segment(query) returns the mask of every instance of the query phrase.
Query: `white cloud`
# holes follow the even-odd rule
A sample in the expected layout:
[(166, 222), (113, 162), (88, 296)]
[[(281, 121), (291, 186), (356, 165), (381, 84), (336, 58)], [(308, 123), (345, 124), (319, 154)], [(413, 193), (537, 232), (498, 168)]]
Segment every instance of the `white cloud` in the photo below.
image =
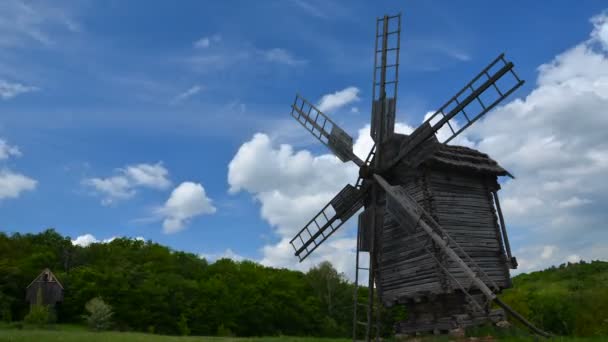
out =
[(204, 37), (198, 40), (194, 43), (194, 47), (201, 48), (206, 48), (210, 46), (210, 40), (208, 37)]
[(87, 247), (89, 245), (93, 243), (98, 243), (99, 241), (91, 234), (85, 234), (80, 236), (79, 236), (74, 240), (72, 240), (72, 244), (75, 245), (83, 247)]
[[(86, 247), (94, 243), (109, 243), (118, 238), (118, 237), (114, 236), (102, 240), (98, 240), (94, 235), (87, 233), (88, 234), (81, 235), (76, 238), (77, 239), (71, 240), (71, 241), (73, 245), (77, 246)], [(144, 237), (138, 236), (140, 237), (130, 238), (130, 239), (138, 241), (145, 241)], [(125, 238), (127, 237), (122, 237)]]
[(302, 0), (293, 0), (293, 3), (302, 10), (303, 10), (312, 16), (323, 19), (327, 19), (328, 17), (327, 13), (326, 13), (322, 10), (308, 1)]
[(358, 95), (360, 91), (357, 87), (351, 86), (339, 91), (329, 94), (323, 95), (320, 100), (317, 106), (321, 112), (326, 112), (332, 111), (347, 105), (353, 102), (361, 100)]
[(16, 198), (20, 196), (24, 191), (31, 191), (35, 189), (37, 185), (37, 181), (21, 174), (15, 173), (9, 170), (5, 169), (0, 171), (0, 199), (12, 198)]
[(122, 169), (118, 169), (118, 175), (105, 178), (87, 178), (82, 181), (83, 185), (94, 188), (96, 192), (103, 196), (102, 201), (102, 205), (110, 205), (120, 200), (132, 198), (137, 192), (136, 188), (142, 187), (160, 190), (166, 189), (172, 184), (168, 178), (168, 170), (162, 165), (162, 161), (155, 164), (148, 164), (142, 163), (134, 165), (129, 165)]
[(175, 96), (171, 102), (171, 104), (176, 104), (181, 102), (199, 93), (202, 89), (202, 87), (198, 85), (194, 85), (185, 91)]
[[(608, 239), (608, 233), (605, 229), (608, 215), (604, 207), (608, 197), (608, 183), (601, 181), (608, 172), (608, 141), (606, 137), (608, 126), (608, 42), (605, 35), (608, 30), (608, 16), (602, 14), (591, 19), (594, 27), (589, 39), (565, 51), (539, 67), (535, 88), (524, 99), (517, 99), (496, 110), (485, 119), (467, 131), (475, 142), (479, 139), (475, 147), (490, 155), (518, 177), (502, 185), (501, 197), (507, 222), (516, 245), (526, 236), (527, 243), (521, 243), (522, 246), (542, 241), (560, 248), (559, 260), (554, 257), (542, 260), (554, 262), (564, 262), (570, 254), (586, 258), (608, 259), (608, 250), (599, 248), (602, 243)], [(531, 270), (548, 265), (544, 263), (527, 262)], [(595, 254), (590, 254), (588, 250), (596, 250)]]
[(221, 35), (217, 34), (215, 34), (211, 36), (206, 36), (201, 38), (193, 43), (194, 48), (202, 48), (202, 49), (210, 47), (212, 43), (217, 43), (221, 41)]
[(18, 147), (9, 145), (5, 140), (1, 139), (0, 140), (0, 160), (4, 160), (7, 159), (12, 156), (16, 156), (17, 157), (22, 155)]
[(127, 166), (124, 172), (133, 182), (135, 185), (158, 189), (167, 189), (171, 184), (167, 177), (168, 177), (168, 171), (161, 162), (154, 164), (144, 164), (144, 163), (135, 165)]
[[(0, 169), (0, 200), (10, 198), (16, 198), (26, 191), (31, 191), (35, 189), (38, 183), (37, 181), (22, 174), (17, 173), (5, 168)], [(0, 161), (8, 159), (11, 157), (21, 156), (22, 154), (18, 147), (10, 145), (3, 139), (0, 138)]]
[(203, 253), (199, 254), (199, 257), (207, 260), (211, 262), (213, 262), (220, 259), (231, 259), (235, 261), (242, 261), (246, 259), (246, 258), (236, 253), (232, 250), (232, 249), (228, 248), (227, 249), (220, 253)]
[(263, 56), (267, 61), (276, 63), (283, 64), (290, 66), (294, 66), (306, 64), (308, 62), (305, 60), (296, 58), (294, 55), (285, 49), (281, 48), (271, 48), (273, 49), (266, 50), (261, 52)]
[(83, 184), (95, 188), (96, 191), (104, 195), (102, 202), (103, 205), (109, 205), (114, 203), (118, 200), (128, 199), (134, 196), (136, 192), (128, 178), (124, 176), (113, 176), (115, 177), (103, 178), (91, 178), (83, 180)]
[(19, 83), (9, 82), (5, 80), (0, 80), (0, 98), (7, 100), (15, 97), (21, 94), (32, 92), (38, 90), (38, 87), (29, 86)]
[(261, 205), (261, 217), (270, 224), (281, 239), (279, 243), (265, 246), (261, 263), (271, 266), (305, 269), (329, 257), (340, 271), (347, 271), (352, 262), (352, 248), (346, 248), (339, 242), (355, 240), (346, 236), (347, 226), (336, 233), (332, 240), (322, 246), (302, 264), (298, 264), (291, 247), (288, 242), (299, 229), (345, 185), (356, 180), (357, 170), (354, 164), (344, 164), (331, 154), (316, 156), (307, 151), (294, 151), (290, 145), (275, 146), (267, 135), (259, 133), (241, 146), (229, 165), (228, 178), (231, 193), (246, 191), (252, 194)]
[(32, 42), (46, 46), (54, 45), (54, 40), (50, 37), (63, 31), (72, 32), (77, 32), (79, 29), (78, 25), (73, 19), (67, 8), (63, 8), (57, 4), (50, 6), (44, 2), (25, 2), (17, 0), (4, 0), (0, 2), (0, 13), (4, 13), (0, 22), (0, 46), (22, 46)]
[[(528, 272), (573, 260), (608, 259), (608, 248), (604, 246), (608, 233), (604, 228), (608, 218), (603, 204), (608, 202), (608, 183), (600, 181), (608, 172), (608, 112), (608, 33), (608, 19), (603, 15), (593, 18), (594, 28), (590, 40), (576, 46), (555, 57), (551, 62), (540, 66), (536, 88), (523, 99), (516, 99), (495, 110), (451, 143), (474, 147), (494, 158), (518, 178), (502, 183), (501, 198), (514, 252), (521, 267), (516, 272)], [(330, 154), (316, 156), (305, 150), (296, 151), (289, 145), (275, 146), (265, 134), (256, 134), (252, 139), (242, 145), (229, 165), (228, 180), (231, 192), (247, 191), (259, 202), (261, 217), (270, 224), (279, 239), (279, 243), (264, 245), (262, 262), (266, 265), (305, 269), (322, 260), (331, 260), (340, 271), (352, 276), (354, 240), (347, 224), (313, 253), (305, 263), (299, 265), (288, 242), (297, 232), (345, 183), (356, 179), (356, 168), (350, 164), (343, 164)], [(372, 145), (368, 125), (360, 130), (353, 152), (364, 159)], [(396, 131), (410, 133), (413, 127), (396, 123)], [(341, 101), (322, 100), (325, 111)], [(445, 129), (438, 133), (440, 139), (448, 134)]]
[(169, 234), (178, 232), (184, 229), (191, 219), (197, 216), (207, 214), (212, 214), (216, 212), (216, 208), (212, 204), (212, 200), (207, 197), (205, 190), (201, 184), (190, 182), (183, 182), (173, 190), (169, 198), (164, 205), (164, 206), (158, 209), (158, 213), (164, 217), (163, 224), (163, 229), (165, 233)]
[(559, 201), (558, 206), (561, 208), (567, 208), (576, 207), (587, 204), (593, 202), (590, 200), (586, 199), (582, 199), (576, 196), (575, 196), (563, 201)]
[(547, 259), (551, 258), (551, 257), (558, 248), (556, 247), (558, 246), (544, 246), (541, 255), (541, 259)]

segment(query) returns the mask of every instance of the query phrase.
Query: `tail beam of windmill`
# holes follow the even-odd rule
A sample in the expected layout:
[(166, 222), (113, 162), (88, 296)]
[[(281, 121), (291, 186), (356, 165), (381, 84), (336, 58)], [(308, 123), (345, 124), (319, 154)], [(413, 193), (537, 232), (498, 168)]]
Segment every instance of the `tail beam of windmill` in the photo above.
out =
[[(354, 304), (353, 309), (353, 340), (363, 337), (367, 341), (380, 335), (378, 304), (386, 306), (405, 305), (408, 311), (408, 319), (397, 323), (394, 330), (399, 333), (444, 332), (459, 327), (466, 327), (504, 319), (505, 311), (523, 322), (539, 335), (544, 335), (496, 297), (501, 290), (511, 286), (509, 269), (518, 267), (516, 258), (512, 256), (497, 193), (500, 188), (498, 177), (511, 174), (487, 155), (472, 149), (448, 144), (525, 83), (515, 73), (513, 64), (502, 53), (409, 135), (394, 133), (397, 98), (401, 25), (401, 14), (379, 17), (376, 22), (370, 134), (375, 144), (364, 160), (353, 153), (353, 138), (313, 104), (297, 94), (290, 114), (343, 162), (353, 161), (359, 168), (359, 176), (354, 185), (348, 184), (317, 213), (289, 242), (302, 262), (363, 207), (358, 219)], [(360, 271), (367, 272), (367, 296), (362, 303), (356, 288), (361, 278)], [(360, 258), (360, 253), (368, 253), (366, 265)], [(496, 302), (502, 309), (491, 309), (491, 302)]]

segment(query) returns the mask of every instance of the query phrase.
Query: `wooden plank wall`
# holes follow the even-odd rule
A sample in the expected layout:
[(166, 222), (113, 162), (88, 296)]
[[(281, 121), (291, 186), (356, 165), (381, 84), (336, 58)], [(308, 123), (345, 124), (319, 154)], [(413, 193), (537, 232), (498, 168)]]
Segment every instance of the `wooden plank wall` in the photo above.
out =
[[(477, 263), (500, 288), (510, 287), (508, 266), (502, 244), (498, 222), (490, 191), (498, 186), (495, 176), (469, 175), (425, 168), (421, 170), (396, 173), (390, 183), (401, 184), (416, 201), (425, 208), (450, 235)], [(433, 245), (422, 231), (415, 231), (413, 226), (410, 231), (402, 229), (387, 213), (380, 240), (381, 246), (377, 270), (378, 290), (384, 304), (390, 306), (396, 303), (404, 303), (417, 298), (452, 292), (460, 287), (444, 273), (433, 257), (424, 249), (425, 245), (433, 251)], [(470, 281), (459, 268), (437, 250), (435, 256), (463, 286), (468, 286)]]

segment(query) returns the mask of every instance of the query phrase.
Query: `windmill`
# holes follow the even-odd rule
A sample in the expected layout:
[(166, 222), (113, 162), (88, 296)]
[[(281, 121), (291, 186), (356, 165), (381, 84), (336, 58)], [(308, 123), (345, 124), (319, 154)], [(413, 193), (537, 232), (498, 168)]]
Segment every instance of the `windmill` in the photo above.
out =
[[(348, 184), (300, 230), (290, 242), (300, 262), (305, 259), (359, 210), (365, 208), (358, 216), (355, 286), (359, 285), (360, 271), (368, 272), (367, 303), (359, 303), (356, 288), (354, 297), (353, 340), (358, 337), (358, 327), (363, 327), (366, 340), (379, 333), (378, 321), (374, 326), (374, 291), (384, 307), (405, 304), (409, 315), (408, 321), (399, 322), (395, 328), (400, 333), (437, 332), (480, 324), (501, 317), (503, 310), (492, 310), (490, 305), (493, 301), (541, 335), (546, 334), (535, 328), (497, 298), (497, 293), (510, 286), (509, 268), (517, 268), (517, 262), (511, 253), (497, 193), (500, 188), (497, 178), (511, 175), (487, 155), (469, 148), (446, 145), (517, 89), (524, 83), (513, 70), (514, 65), (501, 54), (409, 135), (394, 133), (398, 80), (401, 22), (401, 15), (377, 17), (370, 132), (374, 145), (364, 161), (353, 153), (353, 138), (313, 104), (297, 94), (290, 114), (343, 162), (353, 161), (359, 168), (359, 176), (354, 185)], [(360, 253), (369, 253), (369, 265), (361, 266)], [(365, 318), (361, 319), (359, 308), (365, 308)]]

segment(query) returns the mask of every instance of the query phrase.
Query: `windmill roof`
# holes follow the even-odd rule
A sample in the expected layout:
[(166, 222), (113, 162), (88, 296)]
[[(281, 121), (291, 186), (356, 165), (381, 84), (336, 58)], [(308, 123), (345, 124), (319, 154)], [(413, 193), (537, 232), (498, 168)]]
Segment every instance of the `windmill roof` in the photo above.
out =
[(488, 155), (474, 149), (462, 146), (447, 145), (436, 142), (435, 152), (422, 159), (420, 164), (424, 164), (429, 166), (450, 169), (461, 169), (476, 173), (491, 174), (498, 176), (508, 176), (514, 178), (511, 174)]

